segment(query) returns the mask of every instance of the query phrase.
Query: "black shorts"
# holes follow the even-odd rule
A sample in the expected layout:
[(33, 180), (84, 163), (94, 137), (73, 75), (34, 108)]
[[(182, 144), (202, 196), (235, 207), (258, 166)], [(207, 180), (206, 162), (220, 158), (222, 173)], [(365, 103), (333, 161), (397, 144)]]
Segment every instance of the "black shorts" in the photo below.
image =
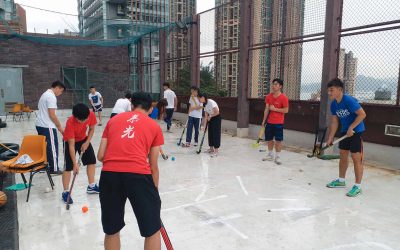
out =
[[(350, 151), (352, 153), (363, 153), (363, 145), (362, 136), (361, 138), (362, 133), (356, 133), (351, 137), (347, 138), (339, 142), (339, 149), (344, 150)], [(341, 135), (343, 136), (347, 133), (343, 133)]]
[(102, 112), (102, 105), (100, 104), (101, 105), (97, 105), (93, 107), (93, 111), (94, 113), (98, 112)]
[(117, 115), (119, 113), (111, 113), (110, 119)]
[(271, 141), (275, 139), (275, 141), (283, 141), (283, 124), (273, 124), (267, 123), (265, 129), (265, 141)]
[(99, 184), (100, 189), (101, 216), (104, 234), (111, 235), (118, 233), (125, 225), (124, 218), (125, 204), (127, 199), (129, 199), (139, 226), (140, 233), (142, 237), (149, 237), (161, 229), (160, 213), (161, 207), (161, 200), (157, 189), (155, 186), (151, 175), (147, 175), (130, 173), (123, 173), (102, 171)]
[[(83, 155), (82, 156), (82, 164), (85, 166), (94, 164), (95, 166), (96, 162), (96, 157), (92, 146), (91, 143), (90, 143), (87, 149)], [(64, 159), (65, 164), (64, 167), (65, 171), (72, 171), (73, 169), (73, 165), (72, 160), (70, 156), (69, 146), (68, 142), (65, 142), (64, 149), (65, 154), (64, 152), (65, 161)], [(79, 155), (82, 144), (86, 141), (86, 139), (84, 140), (77, 142), (75, 142), (75, 155), (77, 151)]]

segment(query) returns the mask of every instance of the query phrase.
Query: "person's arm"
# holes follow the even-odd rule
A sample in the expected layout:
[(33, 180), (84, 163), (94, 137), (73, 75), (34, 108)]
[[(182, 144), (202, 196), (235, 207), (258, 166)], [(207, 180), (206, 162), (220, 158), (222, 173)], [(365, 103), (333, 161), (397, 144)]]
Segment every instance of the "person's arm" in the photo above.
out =
[(337, 116), (335, 115), (333, 115), (331, 121), (331, 123), (329, 129), (329, 135), (327, 141), (327, 145), (331, 145), (334, 139), (334, 137), (339, 126), (339, 120)]
[(354, 133), (354, 129), (366, 118), (366, 114), (362, 107), (356, 111), (355, 112), (355, 113), (357, 116), (353, 123), (349, 126), (347, 133), (347, 136), (352, 137)]
[(149, 160), (151, 170), (154, 183), (154, 184), (158, 189), (159, 183), (159, 174), (158, 163), (158, 159), (160, 151), (160, 146), (155, 146), (157, 147), (153, 147), (150, 149)]
[(174, 111), (177, 111), (178, 100), (176, 96), (174, 98)]
[(100, 95), (101, 105), (103, 108), (104, 106), (104, 100), (102, 96), (103, 95)]
[(211, 119), (211, 118), (219, 115), (220, 113), (219, 108), (218, 107), (214, 107), (213, 110), (213, 115), (209, 115), (209, 119)]
[(96, 126), (92, 125), (90, 127), (89, 125), (89, 130), (87, 138), (85, 142), (85, 143), (82, 144), (81, 148), (81, 152), (85, 152), (87, 149), (89, 145), (94, 133), (95, 127)]
[(209, 120), (209, 115), (206, 111), (205, 114), (205, 118), (203, 124), (203, 126), (204, 128)]
[(271, 105), (270, 108), (270, 110), (276, 112), (283, 113), (285, 114), (289, 112), (289, 107), (279, 108), (275, 108), (274, 105)]
[(75, 148), (75, 139), (68, 139), (68, 144), (70, 157), (73, 164), (73, 171), (78, 174), (79, 172), (79, 166), (77, 162)]
[(107, 147), (107, 138), (102, 138), (101, 141), (98, 152), (97, 157), (97, 159), (101, 162), (103, 162), (105, 154)]
[(91, 105), (92, 105), (93, 108), (94, 106), (94, 104), (92, 98), (91, 99), (89, 95), (89, 100)]
[(263, 128), (265, 125), (265, 123), (269, 113), (269, 104), (266, 104), (264, 111), (264, 112), (262, 123)]
[(64, 132), (61, 124), (59, 120), (56, 115), (56, 109), (50, 108), (48, 110), (50, 119), (51, 119), (54, 124), (61, 134), (65, 133)]

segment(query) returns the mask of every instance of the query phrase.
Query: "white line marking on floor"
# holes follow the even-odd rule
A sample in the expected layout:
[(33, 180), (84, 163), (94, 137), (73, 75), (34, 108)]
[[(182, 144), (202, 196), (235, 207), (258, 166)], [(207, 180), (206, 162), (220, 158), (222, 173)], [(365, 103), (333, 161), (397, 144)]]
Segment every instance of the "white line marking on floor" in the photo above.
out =
[(377, 247), (380, 249), (389, 250), (395, 250), (392, 248), (384, 244), (376, 242), (362, 242), (360, 243), (346, 244), (326, 249), (324, 250), (328, 250), (347, 249), (353, 249), (356, 247), (373, 247), (375, 248), (373, 249), (378, 249), (374, 247)]
[(195, 200), (195, 202), (197, 202), (201, 200), (204, 196), (208, 188), (208, 185), (205, 185), (203, 188), (202, 192), (199, 194)]
[(223, 195), (213, 198), (208, 199), (196, 202), (194, 202), (178, 206), (170, 208), (162, 209), (162, 211), (170, 211), (175, 210), (177, 209), (191, 206), (203, 203), (216, 200), (223, 199), (229, 197), (226, 195)]
[(233, 226), (230, 224), (225, 222), (221, 222), (228, 227), (236, 233), (241, 237), (244, 239), (248, 239), (249, 237), (241, 232)]
[(244, 186), (243, 184), (240, 176), (236, 176), (237, 179), (245, 195), (248, 196), (248, 192)]
[(282, 208), (278, 209), (269, 209), (268, 212), (279, 212), (294, 211), (309, 211), (313, 209), (311, 208)]
[(234, 213), (232, 214), (227, 216), (223, 216), (207, 220), (201, 224), (206, 225), (217, 223), (225, 223), (222, 221), (230, 220), (243, 217), (243, 215), (238, 213)]
[(205, 186), (202, 184), (201, 185), (197, 185), (193, 186), (180, 188), (175, 190), (167, 191), (159, 193), (161, 195), (169, 194), (172, 193), (184, 191), (200, 187), (201, 187)]
[(296, 201), (299, 199), (285, 198), (258, 198), (258, 200), (263, 201)]

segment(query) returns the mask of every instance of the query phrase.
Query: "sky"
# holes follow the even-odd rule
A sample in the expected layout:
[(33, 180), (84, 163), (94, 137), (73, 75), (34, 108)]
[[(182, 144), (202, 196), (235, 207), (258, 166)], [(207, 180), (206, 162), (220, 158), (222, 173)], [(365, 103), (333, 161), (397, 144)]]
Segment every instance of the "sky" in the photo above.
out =
[[(346, 49), (346, 53), (351, 50), (358, 59), (358, 74), (381, 78), (390, 77), (396, 77), (398, 72), (400, 57), (400, 29), (397, 30), (352, 37), (343, 37), (341, 47)], [(392, 20), (396, 20), (400, 19), (400, 0), (380, 0), (378, 5), (377, 0), (344, 0), (343, 15), (343, 28)], [(36, 10), (23, 6), (27, 13), (28, 31), (40, 33), (56, 33), (61, 32), (65, 29), (72, 31), (78, 31), (78, 22), (77, 17), (57, 14)], [(303, 49), (302, 82), (305, 83), (320, 82), (321, 78), (323, 41), (316, 41), (318, 42), (304, 43)], [(324, 30), (325, 8), (325, 4), (326, 0), (305, 0), (305, 13), (304, 34), (310, 34), (320, 32)], [(72, 14), (77, 14), (77, 0), (15, 0), (16, 3)], [(207, 12), (201, 15), (201, 52), (214, 50), (214, 12)], [(197, 0), (197, 13), (214, 7), (215, 0)], [(208, 63), (213, 58), (208, 58), (201, 61)]]

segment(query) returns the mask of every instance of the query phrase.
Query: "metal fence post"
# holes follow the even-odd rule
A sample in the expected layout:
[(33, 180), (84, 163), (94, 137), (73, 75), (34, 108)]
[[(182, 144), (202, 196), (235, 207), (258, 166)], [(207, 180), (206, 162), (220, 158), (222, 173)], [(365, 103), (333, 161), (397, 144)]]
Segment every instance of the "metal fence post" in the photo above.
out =
[(167, 38), (166, 36), (166, 32), (164, 29), (160, 29), (159, 34), (160, 41), (159, 48), (159, 54), (160, 80), (160, 97), (162, 97), (164, 92), (163, 85), (165, 83), (166, 79), (166, 66), (165, 62), (167, 50), (166, 43)]
[(139, 76), (139, 91), (145, 91), (144, 80), (143, 62), (143, 55), (144, 51), (143, 44), (143, 38), (141, 38), (137, 46), (138, 51), (137, 55), (138, 69), (137, 71)]
[(194, 86), (200, 87), (200, 59), (199, 55), (200, 51), (200, 16), (198, 15), (194, 15), (192, 21), (190, 37), (191, 45), (191, 61), (190, 66), (191, 70), (190, 71), (191, 85), (196, 85)]
[[(328, 97), (327, 90), (327, 84), (329, 81), (337, 76), (339, 59), (340, 43), (341, 22), (342, 16), (343, 0), (337, 0), (333, 1), (326, 1), (326, 11), (325, 28), (324, 43), (322, 76), (321, 89), (321, 96), (319, 118), (319, 129), (322, 130), (326, 128), (330, 122), (330, 101)], [(319, 138), (321, 138), (322, 133), (320, 133)]]
[(251, 30), (250, 32), (251, 24), (250, 26), (251, 18), (251, 10), (252, 0), (240, 0), (240, 36), (239, 38), (240, 46), (238, 67), (239, 71), (238, 92), (237, 105), (238, 109), (237, 118), (237, 137), (248, 137), (249, 133), (249, 111), (248, 88), (248, 82), (249, 60), (249, 54), (250, 40)]

